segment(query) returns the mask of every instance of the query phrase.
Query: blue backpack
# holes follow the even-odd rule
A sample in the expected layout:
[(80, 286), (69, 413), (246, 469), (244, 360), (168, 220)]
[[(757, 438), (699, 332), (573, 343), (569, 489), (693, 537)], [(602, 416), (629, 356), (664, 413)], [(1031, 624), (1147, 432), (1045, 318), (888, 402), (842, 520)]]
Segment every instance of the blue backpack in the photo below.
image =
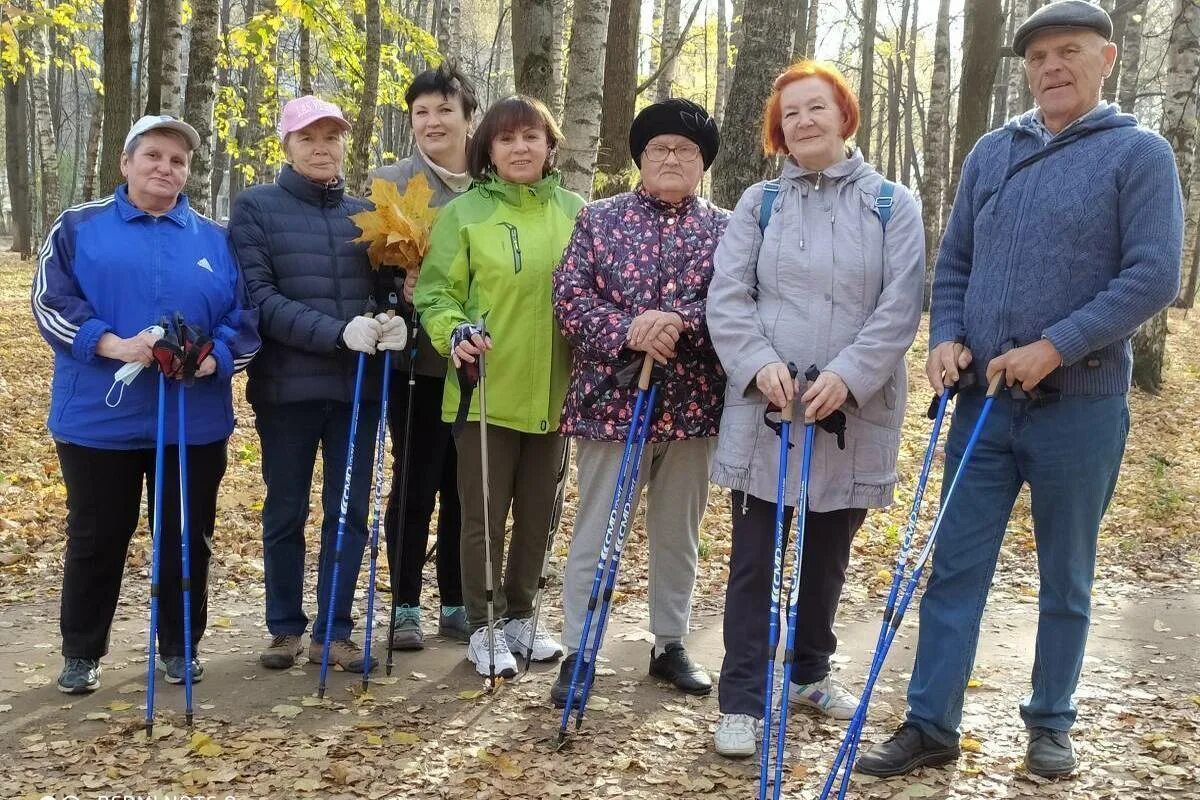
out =
[[(893, 209), (893, 198), (896, 186), (894, 182), (883, 178), (879, 194), (875, 200), (875, 208), (880, 218), (881, 224), (885, 233)], [(781, 189), (781, 185), (778, 179), (773, 179), (764, 184), (759, 216), (759, 223), (760, 231), (764, 233), (770, 220), (773, 210), (774, 201)]]

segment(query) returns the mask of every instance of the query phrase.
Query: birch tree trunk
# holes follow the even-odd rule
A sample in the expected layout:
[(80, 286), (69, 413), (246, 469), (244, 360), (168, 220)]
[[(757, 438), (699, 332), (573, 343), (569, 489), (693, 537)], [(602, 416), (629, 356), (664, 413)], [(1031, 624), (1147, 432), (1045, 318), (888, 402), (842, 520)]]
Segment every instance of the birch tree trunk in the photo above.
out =
[(551, 62), (551, 52), (553, 45), (553, 12), (550, 0), (512, 0), (512, 36), (514, 80), (517, 93), (537, 98), (548, 106), (553, 106), (554, 89)]
[(380, 0), (365, 0), (364, 23), (366, 40), (365, 57), (363, 64), (364, 80), (358, 115), (353, 124), (350, 165), (347, 177), (347, 185), (352, 193), (362, 196), (366, 195), (372, 133), (375, 127), (378, 98), (380, 63), (380, 50), (382, 30)]
[[(568, 3), (564, 0), (552, 0), (552, 43), (550, 51), (553, 94), (553, 102), (547, 106), (555, 119), (563, 121), (565, 84), (564, 46), (566, 42), (567, 31), (566, 18)], [(596, 80), (602, 83), (602, 74), (597, 74)], [(600, 30), (601, 37), (605, 34), (607, 30)]]
[[(1011, 60), (1008, 76), (1007, 107), (1007, 113), (1010, 118), (1030, 109), (1031, 99), (1022, 59), (1018, 57)], [(1018, 25), (1030, 15), (1030, 0), (1014, 0), (1012, 14)]]
[(1139, 85), (1139, 75), (1143, 37), (1143, 30), (1146, 1), (1142, 0), (1129, 10), (1124, 35), (1124, 46), (1120, 55), (1121, 63), (1121, 77), (1117, 97), (1117, 101), (1122, 111), (1134, 114)]
[[(1113, 32), (1111, 40), (1117, 45), (1119, 54), (1124, 52), (1124, 39), (1129, 17), (1128, 11), (1124, 9), (1118, 10), (1118, 0), (1101, 0), (1100, 5), (1109, 13), (1113, 23)], [(1117, 94), (1122, 64), (1122, 59), (1118, 58), (1111, 73), (1104, 81), (1102, 92), (1103, 99), (1108, 102), (1115, 102)]]
[(47, 78), (50, 47), (47, 31), (43, 25), (31, 31), (30, 47), (40, 66), (30, 69), (30, 88), (40, 167), (41, 201), (41, 230), (37, 231), (35, 241), (40, 240), (49, 226), (58, 216), (61, 210), (57, 144), (50, 105), (50, 94)]
[(654, 96), (656, 100), (662, 100), (671, 96), (677, 60), (671, 55), (675, 52), (677, 43), (684, 32), (680, 30), (680, 14), (681, 4), (680, 0), (665, 0), (663, 10), (663, 23), (660, 50), (660, 63), (661, 71), (658, 77)]
[(808, 27), (809, 13), (809, 0), (796, 0), (795, 7), (794, 36), (791, 59), (794, 62), (806, 56), (809, 51), (809, 31)]
[(723, 122), (728, 86), (729, 62), (729, 44), (726, 0), (717, 0), (717, 18), (716, 41), (717, 52), (716, 75), (716, 85), (713, 115), (719, 129)]
[[(183, 47), (182, 8), (180, 0), (166, 0), (163, 41), (160, 113), (180, 118), (183, 108), (183, 80), (182, 65)], [(194, 15), (195, 0), (192, 4)]]
[(559, 159), (564, 186), (590, 199), (600, 134), (600, 120), (604, 103), (603, 84), (610, 5), (610, 0), (574, 0), (571, 28), (563, 131), (566, 145)]
[(93, 97), (90, 122), (86, 150), (81, 195), (84, 202), (92, 201), (95, 197), (97, 162), (99, 158), (103, 118), (103, 97), (97, 93)]
[(861, 120), (855, 143), (862, 151), (864, 159), (870, 161), (874, 110), (874, 59), (877, 5), (876, 0), (863, 0), (862, 11), (862, 38), (860, 48), (860, 81), (858, 94), (861, 111)]
[(942, 229), (942, 197), (946, 179), (944, 168), (947, 145), (947, 114), (949, 98), (950, 47), (949, 40), (949, 0), (939, 0), (934, 42), (934, 60), (925, 131), (923, 160), (924, 172), (921, 187), (922, 214), (925, 232), (926, 256), (925, 306), (927, 307)]
[(200, 138), (200, 146), (193, 152), (188, 180), (185, 190), (189, 197), (189, 202), (203, 214), (214, 213), (215, 199), (212, 195), (211, 179), (213, 163), (213, 111), (215, 96), (215, 68), (222, 33), (219, 22), (218, 0), (190, 0), (192, 8), (191, 33), (188, 60), (188, 77), (183, 104), (183, 118), (195, 128)]

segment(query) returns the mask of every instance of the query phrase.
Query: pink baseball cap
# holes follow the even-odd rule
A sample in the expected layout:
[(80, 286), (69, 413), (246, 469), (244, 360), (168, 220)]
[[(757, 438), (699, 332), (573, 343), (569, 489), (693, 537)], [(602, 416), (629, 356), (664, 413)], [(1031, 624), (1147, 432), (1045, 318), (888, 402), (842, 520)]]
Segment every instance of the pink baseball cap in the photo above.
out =
[(278, 128), (279, 135), (282, 139), (290, 133), (300, 130), (321, 119), (329, 118), (335, 121), (345, 130), (349, 130), (351, 126), (338, 106), (311, 95), (306, 95), (291, 100), (284, 106)]

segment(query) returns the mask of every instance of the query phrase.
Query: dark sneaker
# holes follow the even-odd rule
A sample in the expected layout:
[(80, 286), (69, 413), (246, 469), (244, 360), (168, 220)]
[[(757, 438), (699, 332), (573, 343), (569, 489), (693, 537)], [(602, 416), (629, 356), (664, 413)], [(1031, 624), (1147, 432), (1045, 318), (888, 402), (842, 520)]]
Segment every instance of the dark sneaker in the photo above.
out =
[(1042, 727), (1029, 728), (1030, 737), (1025, 758), (1026, 769), (1031, 773), (1046, 778), (1054, 778), (1067, 775), (1074, 771), (1078, 764), (1068, 732)]
[(860, 773), (877, 777), (889, 777), (907, 774), (923, 766), (939, 766), (956, 761), (960, 754), (959, 744), (944, 746), (927, 737), (911, 724), (906, 722), (886, 741), (873, 747), (858, 759), (854, 769)]
[(685, 693), (696, 695), (708, 695), (712, 688), (711, 678), (704, 669), (692, 661), (684, 646), (680, 643), (671, 643), (666, 645), (664, 651), (656, 657), (652, 647), (649, 674), (653, 677), (673, 683), (676, 688)]
[[(170, 684), (182, 684), (185, 680), (186, 659), (182, 656), (159, 657), (157, 664), (158, 668), (164, 673), (165, 681)], [(198, 683), (203, 679), (204, 669), (197, 658), (193, 656), (191, 672), (193, 683)]]
[(303, 651), (301, 636), (297, 634), (281, 634), (273, 637), (269, 646), (260, 654), (259, 659), (262, 666), (271, 669), (288, 669), (295, 665), (296, 659)]
[(442, 606), (439, 619), (439, 634), (453, 640), (465, 643), (470, 641), (471, 631), (468, 626), (468, 621), (465, 606)]
[[(558, 676), (555, 682), (552, 686), (550, 694), (554, 707), (560, 709), (565, 707), (570, 688), (571, 680), (578, 654), (572, 653), (562, 659)], [(578, 701), (584, 679), (582, 666), (576, 691), (576, 701)]]
[(96, 691), (100, 686), (100, 679), (101, 669), (99, 659), (92, 659), (72, 657), (66, 657), (64, 661), (64, 666), (57, 681), (57, 687), (61, 692), (69, 694), (84, 694)]
[(394, 611), (394, 629), (390, 644), (391, 650), (421, 650), (424, 646), (424, 640), (421, 628), (421, 613), (420, 608), (405, 604), (397, 607)]
[[(346, 672), (362, 672), (364, 664), (363, 651), (359, 644), (348, 638), (330, 641), (329, 665), (339, 667)], [(309, 661), (320, 665), (323, 655), (323, 642), (312, 638), (308, 650)], [(373, 654), (370, 664), (370, 669), (374, 669), (378, 665), (378, 660)]]

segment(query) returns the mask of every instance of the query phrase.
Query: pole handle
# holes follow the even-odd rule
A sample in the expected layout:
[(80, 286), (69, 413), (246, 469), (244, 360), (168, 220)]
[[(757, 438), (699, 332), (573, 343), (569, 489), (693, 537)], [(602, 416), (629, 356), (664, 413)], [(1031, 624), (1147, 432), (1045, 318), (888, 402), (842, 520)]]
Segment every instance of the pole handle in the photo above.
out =
[(781, 410), (781, 419), (786, 422), (791, 423), (793, 420), (794, 400), (792, 401), (788, 401)]
[(994, 397), (999, 390), (1004, 378), (1004, 371), (999, 371), (990, 381), (988, 389), (986, 393), (986, 397)]
[(651, 375), (654, 364), (653, 358), (649, 353), (644, 358), (638, 381), (638, 389), (645, 390), (649, 388)]

